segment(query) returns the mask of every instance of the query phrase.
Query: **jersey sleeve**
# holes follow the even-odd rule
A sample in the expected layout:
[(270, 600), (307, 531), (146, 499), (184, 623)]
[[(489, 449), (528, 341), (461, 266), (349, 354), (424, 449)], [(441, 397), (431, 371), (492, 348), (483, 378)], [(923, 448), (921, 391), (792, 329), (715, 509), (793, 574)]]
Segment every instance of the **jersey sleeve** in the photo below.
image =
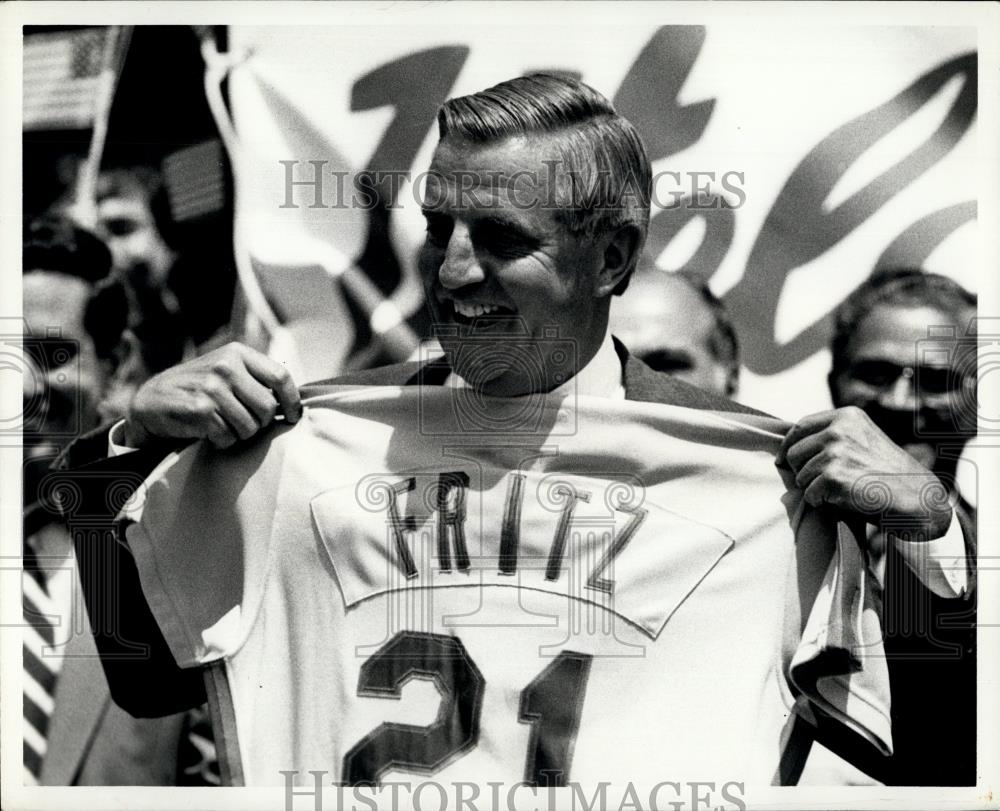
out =
[(141, 495), (122, 514), (127, 542), (136, 562), (144, 595), (179, 667), (194, 667), (217, 661), (234, 653), (244, 643), (261, 597), (266, 570), (271, 527), (278, 497), (280, 450), (265, 441), (238, 452), (217, 451), (202, 442), (167, 458), (147, 479)]
[(871, 746), (884, 755), (892, 754), (889, 678), (882, 641), (881, 596), (877, 582), (868, 570), (862, 545), (864, 537), (826, 511), (805, 508), (796, 530), (797, 562), (795, 587), (801, 609), (801, 631), (787, 665), (789, 678), (808, 706), (818, 709), (848, 729), (860, 746)]

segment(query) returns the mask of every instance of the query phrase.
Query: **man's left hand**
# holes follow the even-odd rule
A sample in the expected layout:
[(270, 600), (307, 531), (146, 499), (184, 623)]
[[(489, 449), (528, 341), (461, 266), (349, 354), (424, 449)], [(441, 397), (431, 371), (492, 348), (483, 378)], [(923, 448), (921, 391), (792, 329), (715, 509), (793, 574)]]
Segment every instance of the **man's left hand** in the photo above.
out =
[(777, 454), (776, 463), (788, 465), (794, 473), (797, 485), (803, 489), (806, 501), (813, 506), (828, 504), (865, 517), (868, 522), (881, 527), (888, 519), (901, 530), (910, 528), (926, 530), (928, 540), (943, 536), (950, 525), (951, 513), (947, 489), (934, 474), (888, 438), (860, 408), (849, 406), (807, 416), (794, 425), (787, 434)]

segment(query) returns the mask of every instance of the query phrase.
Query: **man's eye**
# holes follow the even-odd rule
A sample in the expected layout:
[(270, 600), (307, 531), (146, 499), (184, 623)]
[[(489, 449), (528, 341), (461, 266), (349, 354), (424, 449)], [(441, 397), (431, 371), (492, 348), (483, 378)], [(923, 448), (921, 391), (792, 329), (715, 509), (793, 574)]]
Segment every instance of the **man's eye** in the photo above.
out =
[(450, 222), (446, 220), (437, 218), (428, 218), (425, 229), (427, 242), (436, 247), (441, 248), (446, 248), (452, 232), (452, 226)]
[(25, 340), (24, 345), (25, 351), (40, 368), (49, 369), (54, 369), (64, 366), (76, 358), (79, 352), (79, 346), (77, 342), (65, 339), (51, 338), (30, 338)]
[(515, 259), (530, 255), (537, 247), (536, 243), (519, 232), (500, 227), (485, 226), (475, 229), (473, 236), (476, 247), (502, 259)]
[(893, 363), (874, 361), (856, 363), (851, 370), (851, 376), (857, 380), (872, 386), (883, 386), (894, 383), (903, 372), (903, 368)]
[(961, 377), (947, 368), (921, 366), (916, 371), (916, 385), (923, 394), (944, 394), (959, 386)]
[(482, 249), (499, 258), (504, 259), (516, 259), (528, 256), (533, 252), (531, 248), (513, 242), (499, 241), (489, 241), (478, 244)]
[(693, 360), (687, 353), (673, 350), (654, 350), (640, 355), (640, 359), (657, 372), (677, 372), (690, 370), (694, 367)]
[(117, 237), (127, 236), (135, 232), (140, 227), (140, 223), (134, 220), (127, 218), (111, 218), (103, 221), (103, 224), (108, 233)]

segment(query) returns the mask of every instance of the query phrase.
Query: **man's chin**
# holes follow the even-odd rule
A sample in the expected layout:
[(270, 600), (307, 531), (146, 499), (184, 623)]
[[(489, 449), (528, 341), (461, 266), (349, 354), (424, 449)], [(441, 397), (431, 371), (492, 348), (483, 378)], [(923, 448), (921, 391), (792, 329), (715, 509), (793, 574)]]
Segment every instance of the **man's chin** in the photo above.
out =
[(512, 368), (508, 358), (495, 356), (491, 358), (485, 352), (479, 358), (469, 358), (467, 346), (463, 351), (458, 351), (453, 354), (446, 351), (453, 372), (458, 375), (467, 386), (482, 394), (494, 396), (511, 396), (530, 392), (531, 388), (529, 377)]
[(471, 318), (454, 313), (449, 322), (457, 327), (461, 333), (467, 336), (503, 336), (510, 335), (524, 337), (527, 333), (527, 328), (523, 321), (512, 315), (482, 316)]
[(445, 354), (451, 369), (463, 382), (465, 386), (483, 395), (501, 397), (519, 396), (546, 391), (553, 387), (544, 378), (544, 371), (521, 352), (511, 352), (509, 346), (492, 347), (488, 344), (476, 344), (472, 346), (465, 344), (454, 348), (445, 346)]

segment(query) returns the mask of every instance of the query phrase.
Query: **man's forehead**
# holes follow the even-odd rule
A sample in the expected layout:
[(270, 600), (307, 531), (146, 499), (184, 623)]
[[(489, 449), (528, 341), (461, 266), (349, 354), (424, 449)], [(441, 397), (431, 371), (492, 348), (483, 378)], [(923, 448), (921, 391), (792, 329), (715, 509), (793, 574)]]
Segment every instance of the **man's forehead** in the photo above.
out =
[(710, 308), (701, 295), (690, 283), (668, 271), (657, 270), (646, 272), (655, 275), (651, 278), (647, 276), (638, 276), (633, 279), (625, 293), (613, 303), (613, 313), (616, 309), (622, 318), (643, 318), (660, 322), (663, 328), (679, 321), (683, 329), (700, 328), (707, 332), (714, 322), (714, 316)]
[(911, 342), (927, 340), (935, 335), (939, 336), (952, 331), (957, 336), (961, 336), (963, 326), (955, 315), (936, 307), (923, 305), (911, 306), (899, 306), (888, 304), (879, 304), (872, 308), (858, 323), (854, 337), (859, 344), (871, 341), (888, 341)]
[(934, 307), (878, 305), (859, 322), (848, 346), (849, 354), (855, 361), (880, 359), (911, 363), (915, 361), (929, 366), (945, 366), (953, 363), (957, 355), (964, 354), (965, 344), (963, 340), (965, 327), (956, 316)]
[(558, 143), (551, 135), (521, 135), (486, 143), (477, 143), (462, 139), (444, 138), (435, 151), (427, 177), (427, 188), (436, 194), (452, 193), (463, 188), (474, 188), (484, 193), (493, 193), (498, 196), (541, 194), (565, 171)]
[(630, 286), (621, 298), (612, 301), (611, 312), (612, 331), (623, 340), (629, 349), (637, 352), (655, 348), (669, 348), (702, 347), (706, 344), (714, 326), (714, 316), (698, 294), (682, 281), (672, 279), (669, 283), (641, 284), (634, 289)]
[(98, 216), (104, 219), (128, 216), (143, 221), (151, 218), (148, 205), (145, 199), (137, 194), (127, 196), (115, 195), (98, 200)]
[(90, 285), (87, 281), (78, 276), (56, 270), (49, 270), (45, 268), (27, 268), (22, 277), (22, 291), (25, 298), (36, 298), (48, 296), (57, 290), (60, 298), (75, 299), (83, 299), (89, 295)]
[(499, 169), (514, 170), (535, 167), (543, 169), (546, 161), (557, 161), (561, 158), (560, 142), (555, 134), (532, 133), (514, 135), (490, 141), (480, 142), (458, 137), (446, 137), (439, 141), (432, 159), (431, 168), (459, 166), (466, 168), (479, 167), (488, 171)]
[(75, 327), (82, 322), (83, 314), (90, 291), (90, 285), (81, 278), (62, 273), (38, 269), (33, 269), (24, 274), (22, 281), (23, 309), (29, 332), (33, 334), (44, 334), (47, 327), (57, 327), (67, 330)]

